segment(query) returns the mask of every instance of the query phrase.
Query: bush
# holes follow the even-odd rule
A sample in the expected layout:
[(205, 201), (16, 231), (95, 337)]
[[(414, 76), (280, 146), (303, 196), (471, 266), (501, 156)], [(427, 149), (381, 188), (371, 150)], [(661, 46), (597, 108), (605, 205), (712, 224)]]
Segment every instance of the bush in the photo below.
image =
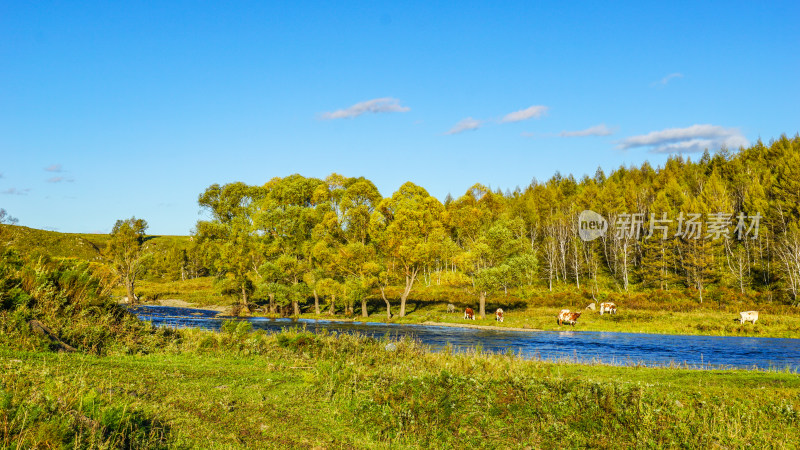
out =
[(289, 348), (294, 350), (318, 347), (320, 343), (318, 336), (310, 332), (302, 332), (297, 334), (293, 334), (288, 332), (284, 332), (276, 335), (277, 343), (282, 347)]
[[(86, 352), (101, 355), (113, 350), (125, 353), (147, 353), (177, 337), (175, 332), (155, 332), (151, 326), (141, 321), (111, 299), (105, 277), (95, 275), (98, 266), (70, 258), (55, 260), (40, 258), (30, 262), (12, 251), (6, 251), (0, 257), (0, 334), (0, 344), (20, 350), (45, 350), (51, 347), (63, 347), (57, 341)], [(45, 325), (56, 336), (52, 339), (31, 333), (30, 322), (35, 319)]]

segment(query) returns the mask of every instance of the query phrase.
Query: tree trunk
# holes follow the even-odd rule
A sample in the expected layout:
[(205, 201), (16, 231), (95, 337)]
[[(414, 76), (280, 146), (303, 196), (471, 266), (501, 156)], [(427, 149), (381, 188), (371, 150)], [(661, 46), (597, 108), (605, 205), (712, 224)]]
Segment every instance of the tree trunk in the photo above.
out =
[(331, 300), (329, 314), (331, 315), (335, 315), (335, 295), (331, 295)]
[(624, 289), (627, 293), (628, 289), (628, 259), (627, 250), (628, 246), (626, 241), (626, 243), (623, 247), (623, 275)]
[(242, 285), (242, 301), (241, 310), (246, 313), (250, 313), (250, 310), (248, 306), (247, 286), (245, 282)]
[(292, 301), (294, 316), (299, 316), (300, 314), (299, 302), (295, 300)]
[(134, 304), (138, 303), (134, 291), (134, 284), (131, 280), (126, 280), (126, 287), (128, 302), (130, 304)]
[(480, 315), (481, 319), (485, 319), (485, 313), (486, 295), (486, 291), (481, 291), (480, 295), (479, 310)]
[(383, 299), (386, 304), (387, 320), (391, 320), (392, 316), (391, 311), (391, 305), (385, 295), (385, 289), (382, 285), (380, 288), (381, 294)]
[(316, 289), (314, 289), (313, 292), (314, 297), (315, 301), (315, 313), (316, 315), (320, 315), (320, 310), (319, 299), (318, 294)]
[(410, 276), (406, 275), (406, 283), (404, 291), (401, 297), (400, 313), (399, 314), (400, 318), (405, 316), (405, 311), (406, 301), (409, 295), (413, 285), (418, 269), (417, 270), (413, 270)]
[(362, 298), (361, 303), (361, 307), (362, 311), (361, 316), (366, 318), (367, 317), (368, 317), (367, 303), (366, 298)]
[(271, 293), (269, 295), (269, 312), (271, 313), (275, 313), (276, 311), (275, 306), (274, 295), (275, 294)]

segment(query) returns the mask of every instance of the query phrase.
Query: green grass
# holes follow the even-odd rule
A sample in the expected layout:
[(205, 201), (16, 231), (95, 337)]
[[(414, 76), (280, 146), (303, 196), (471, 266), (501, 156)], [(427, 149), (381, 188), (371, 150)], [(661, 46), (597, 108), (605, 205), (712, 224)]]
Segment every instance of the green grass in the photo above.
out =
[(18, 249), (21, 253), (32, 254), (40, 254), (52, 257), (72, 257), (88, 261), (96, 261), (101, 259), (101, 251), (105, 246), (107, 235), (59, 233), (55, 232), (30, 228), (22, 226), (8, 225), (0, 225), (0, 236), (3, 242)]
[(398, 342), (396, 351), (385, 351), (385, 342), (363, 337), (318, 335), (294, 331), (271, 335), (234, 327), (227, 333), (186, 331), (181, 340), (155, 354), (96, 357), (79, 354), (25, 353), (1, 350), (0, 447), (117, 446), (184, 448), (547, 448), (720, 447), (793, 448), (800, 438), (800, 376), (786, 372), (702, 371), (540, 362), (499, 355), (431, 353), (411, 341)]
[[(109, 239), (109, 234), (73, 233), (62, 233), (13, 225), (0, 224), (0, 242), (12, 247), (25, 254), (39, 254), (54, 258), (76, 258), (88, 261), (99, 261), (103, 259), (103, 255)], [(154, 252), (163, 252), (171, 248), (184, 249), (190, 247), (190, 236), (158, 236), (152, 235), (146, 237), (145, 249)]]
[[(213, 277), (201, 277), (192, 279), (172, 281), (160, 281), (144, 280), (137, 283), (136, 292), (144, 301), (154, 301), (168, 299), (176, 299), (186, 301), (201, 306), (226, 306), (232, 304), (237, 300), (230, 297), (221, 295), (215, 288)], [(111, 291), (114, 296), (122, 297), (126, 295), (124, 287), (118, 286)]]

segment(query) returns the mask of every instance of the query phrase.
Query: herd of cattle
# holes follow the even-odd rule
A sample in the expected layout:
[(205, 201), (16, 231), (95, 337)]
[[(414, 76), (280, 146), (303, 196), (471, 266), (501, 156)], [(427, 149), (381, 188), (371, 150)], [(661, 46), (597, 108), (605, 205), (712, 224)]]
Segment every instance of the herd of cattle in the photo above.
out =
[[(568, 309), (562, 309), (557, 316), (557, 325), (575, 325), (582, 312), (572, 312)], [(747, 322), (755, 324), (758, 319), (758, 311), (746, 311), (740, 313), (740, 318), (734, 320), (743, 324)], [(617, 314), (617, 307), (615, 303), (611, 302), (600, 303), (599, 310), (600, 315), (606, 313), (613, 314)], [(472, 308), (467, 307), (464, 312), (464, 320), (475, 320), (475, 313)], [(504, 322), (504, 312), (502, 308), (498, 308), (495, 312), (495, 320), (499, 322)], [(448, 303), (447, 308), (448, 313), (455, 313), (455, 305)], [(586, 309), (594, 311), (597, 310), (595, 303), (591, 303)]]

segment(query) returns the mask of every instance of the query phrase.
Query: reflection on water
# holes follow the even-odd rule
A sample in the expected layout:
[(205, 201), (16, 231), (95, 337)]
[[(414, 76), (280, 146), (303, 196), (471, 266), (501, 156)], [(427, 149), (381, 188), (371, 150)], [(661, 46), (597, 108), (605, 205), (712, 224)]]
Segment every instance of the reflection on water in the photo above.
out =
[[(349, 322), (301, 319), (245, 318), (256, 330), (279, 331), (285, 328), (304, 328), (313, 332), (324, 330), (341, 333), (362, 334), (378, 338), (386, 337), (393, 338), (408, 336), (430, 346), (435, 352), (449, 344), (454, 351), (469, 351), (479, 346), (483, 351), (501, 353), (512, 352), (523, 357), (552, 360), (567, 359), (580, 362), (598, 361), (618, 365), (667, 365), (674, 364), (693, 368), (718, 367), (791, 369), (796, 372), (800, 369), (800, 339), (666, 335), (601, 332), (563, 331), (528, 332), (487, 330), (423, 325), (402, 325), (367, 322)], [(198, 309), (151, 306), (139, 306), (131, 309), (140, 319), (152, 321), (155, 326), (190, 327), (219, 330), (224, 319), (216, 318), (217, 312)]]

